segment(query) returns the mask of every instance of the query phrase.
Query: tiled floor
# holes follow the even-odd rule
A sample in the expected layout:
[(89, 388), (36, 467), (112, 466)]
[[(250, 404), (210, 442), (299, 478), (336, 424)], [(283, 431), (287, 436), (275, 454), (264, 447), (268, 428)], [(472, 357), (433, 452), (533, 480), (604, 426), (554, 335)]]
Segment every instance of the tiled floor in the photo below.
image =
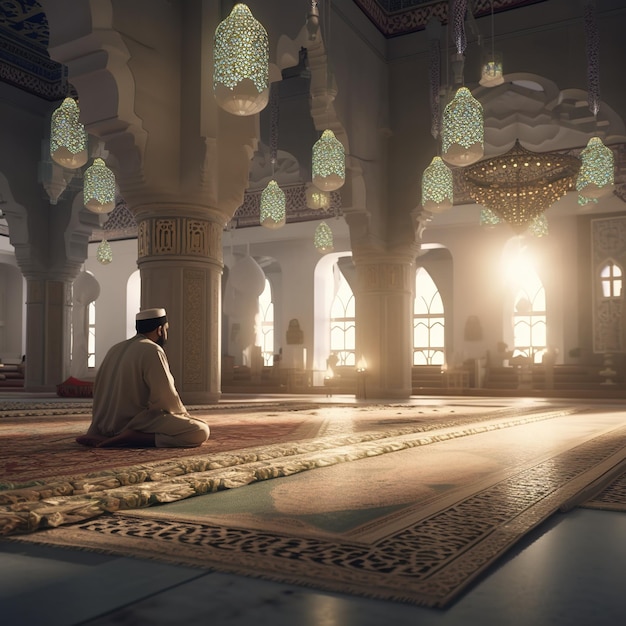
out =
[(308, 589), (141, 560), (109, 557), (86, 552), (0, 542), (0, 602), (4, 624), (19, 626), (68, 626), (74, 624), (139, 626), (171, 624), (229, 626), (266, 625), (281, 626), (375, 626), (392, 623), (396, 626), (541, 626), (545, 625), (590, 626), (616, 626), (623, 623), (626, 612), (626, 595), (623, 589), (624, 564), (626, 560), (626, 515), (622, 513), (577, 509), (567, 514), (560, 514), (530, 535), (515, 551), (481, 578), (463, 597), (447, 610), (422, 609), (406, 605), (317, 592)]

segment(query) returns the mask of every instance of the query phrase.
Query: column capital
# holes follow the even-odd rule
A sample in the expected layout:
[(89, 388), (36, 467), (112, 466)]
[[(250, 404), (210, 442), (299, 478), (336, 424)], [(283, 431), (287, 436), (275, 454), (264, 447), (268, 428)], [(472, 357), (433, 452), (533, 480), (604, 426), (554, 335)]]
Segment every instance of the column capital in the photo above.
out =
[(160, 205), (143, 205), (134, 211), (138, 226), (138, 261), (140, 265), (146, 261), (171, 258), (208, 261), (223, 263), (221, 240), (225, 224), (223, 215), (217, 211), (203, 207), (188, 205)]

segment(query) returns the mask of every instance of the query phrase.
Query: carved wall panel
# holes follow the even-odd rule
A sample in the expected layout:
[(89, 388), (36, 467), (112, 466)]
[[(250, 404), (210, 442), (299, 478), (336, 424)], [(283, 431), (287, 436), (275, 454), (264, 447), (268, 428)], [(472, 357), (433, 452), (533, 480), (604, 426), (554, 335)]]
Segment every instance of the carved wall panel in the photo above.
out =
[(378, 263), (376, 264), (365, 264), (359, 268), (359, 289), (365, 292), (370, 291), (394, 291), (411, 292), (415, 273), (413, 264), (409, 263)]
[(138, 256), (141, 258), (149, 256), (184, 256), (201, 257), (207, 259), (221, 259), (221, 245), (222, 227), (212, 221), (186, 217), (158, 217), (141, 220), (138, 225)]
[[(611, 218), (592, 220), (591, 225), (592, 247), (593, 326), (593, 348), (595, 352), (624, 352), (623, 328), (625, 320), (624, 311), (624, 291), (626, 275), (626, 217), (613, 217)], [(603, 267), (611, 260), (619, 265), (623, 275), (621, 296), (617, 298), (608, 298), (603, 295), (600, 273)]]
[(206, 344), (204, 328), (205, 313), (203, 309), (205, 300), (206, 284), (205, 272), (201, 270), (186, 269), (183, 274), (183, 295), (184, 299), (183, 314), (184, 334), (183, 387), (187, 389), (189, 385), (201, 385), (203, 381), (204, 366), (205, 360), (202, 353), (203, 348)]

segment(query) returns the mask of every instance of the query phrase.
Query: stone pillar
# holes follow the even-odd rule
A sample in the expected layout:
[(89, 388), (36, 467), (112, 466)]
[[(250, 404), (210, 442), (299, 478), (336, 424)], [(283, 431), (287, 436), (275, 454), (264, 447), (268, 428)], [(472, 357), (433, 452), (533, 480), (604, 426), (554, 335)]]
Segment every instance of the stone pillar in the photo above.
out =
[(366, 398), (408, 398), (412, 393), (411, 378), (413, 337), (412, 333), (414, 286), (415, 275), (414, 254), (359, 254), (353, 256), (357, 272), (357, 288), (355, 292), (356, 310), (356, 352), (357, 368), (361, 359), (366, 361), (366, 372), (360, 372), (359, 395)]
[(138, 263), (142, 283), (141, 307), (166, 307), (170, 326), (166, 348), (171, 370), (183, 402), (187, 404), (216, 403), (220, 397), (221, 367), (220, 362), (221, 344), (220, 327), (222, 258), (221, 237), (224, 226), (224, 216), (219, 212), (199, 206), (163, 204), (153, 204), (133, 207), (138, 226)]
[(70, 330), (72, 281), (43, 278), (27, 278), (26, 325), (26, 346), (25, 391), (36, 392), (48, 392), (56, 390), (56, 386), (67, 378), (70, 365)]
[(7, 215), (11, 242), (14, 247), (17, 263), (26, 281), (26, 345), (25, 390), (35, 392), (55, 392), (57, 384), (61, 383), (70, 376), (71, 345), (72, 284), (87, 256), (88, 240), (92, 229), (97, 223), (97, 216), (83, 208), (80, 198), (71, 203), (67, 201), (60, 202), (52, 209), (42, 203), (30, 206), (28, 210), (19, 205), (13, 205)]

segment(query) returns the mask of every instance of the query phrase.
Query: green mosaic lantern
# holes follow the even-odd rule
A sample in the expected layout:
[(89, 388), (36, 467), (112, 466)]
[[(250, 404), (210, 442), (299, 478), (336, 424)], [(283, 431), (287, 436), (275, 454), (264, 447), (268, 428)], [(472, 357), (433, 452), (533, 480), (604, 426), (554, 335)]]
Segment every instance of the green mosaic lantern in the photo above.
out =
[(103, 214), (111, 212), (115, 207), (115, 177), (113, 173), (101, 158), (96, 158), (93, 164), (85, 171), (84, 178), (84, 204), (86, 208), (95, 213)]
[(307, 207), (314, 210), (328, 210), (331, 206), (331, 196), (330, 192), (325, 191), (318, 189), (314, 184), (308, 184), (305, 194)]
[(576, 188), (580, 196), (588, 201), (597, 202), (598, 198), (608, 195), (613, 191), (614, 175), (614, 155), (610, 148), (606, 147), (599, 137), (592, 137), (589, 141), (586, 148), (581, 151), (581, 165), (576, 183)]
[(501, 219), (495, 212), (488, 208), (482, 208), (480, 214), (480, 226), (489, 227), (493, 227), (501, 223)]
[(547, 218), (545, 214), (541, 214), (532, 220), (528, 228), (528, 233), (536, 237), (542, 237), (548, 235), (548, 222)]
[(319, 189), (323, 191), (332, 191), (340, 188), (345, 183), (345, 151), (343, 145), (335, 136), (332, 130), (327, 129), (323, 132), (321, 137), (314, 145), (312, 151), (312, 182)]
[(452, 101), (445, 107), (442, 119), (442, 159), (452, 165), (463, 167), (470, 165), (480, 160), (484, 153), (484, 125), (482, 105), (472, 95), (469, 89), (465, 87), (460, 87)]
[(96, 258), (99, 263), (106, 265), (112, 262), (113, 258), (111, 246), (107, 240), (103, 239), (100, 243), (97, 249)]
[(276, 229), (281, 227), (285, 224), (286, 218), (286, 199), (284, 193), (275, 180), (271, 180), (261, 194), (260, 209), (260, 222), (261, 226), (271, 229)]
[(50, 155), (54, 162), (68, 169), (76, 169), (83, 166), (87, 161), (88, 157), (87, 146), (87, 136), (84, 126), (80, 121), (80, 111), (76, 102), (71, 98), (66, 98), (58, 108), (52, 113), (50, 139)]
[(220, 107), (234, 115), (245, 116), (256, 114), (265, 108), (269, 99), (269, 41), (267, 31), (253, 16), (246, 4), (238, 3), (233, 8), (229, 16), (219, 24), (215, 32), (214, 47), (214, 64), (213, 85), (215, 98)]
[(424, 209), (432, 213), (440, 213), (452, 207), (453, 205), (453, 177), (451, 171), (439, 156), (435, 156), (432, 160), (430, 165), (425, 169), (422, 178), (422, 205)]
[(317, 227), (314, 234), (314, 244), (316, 249), (322, 254), (334, 251), (333, 236), (332, 230), (323, 220)]

